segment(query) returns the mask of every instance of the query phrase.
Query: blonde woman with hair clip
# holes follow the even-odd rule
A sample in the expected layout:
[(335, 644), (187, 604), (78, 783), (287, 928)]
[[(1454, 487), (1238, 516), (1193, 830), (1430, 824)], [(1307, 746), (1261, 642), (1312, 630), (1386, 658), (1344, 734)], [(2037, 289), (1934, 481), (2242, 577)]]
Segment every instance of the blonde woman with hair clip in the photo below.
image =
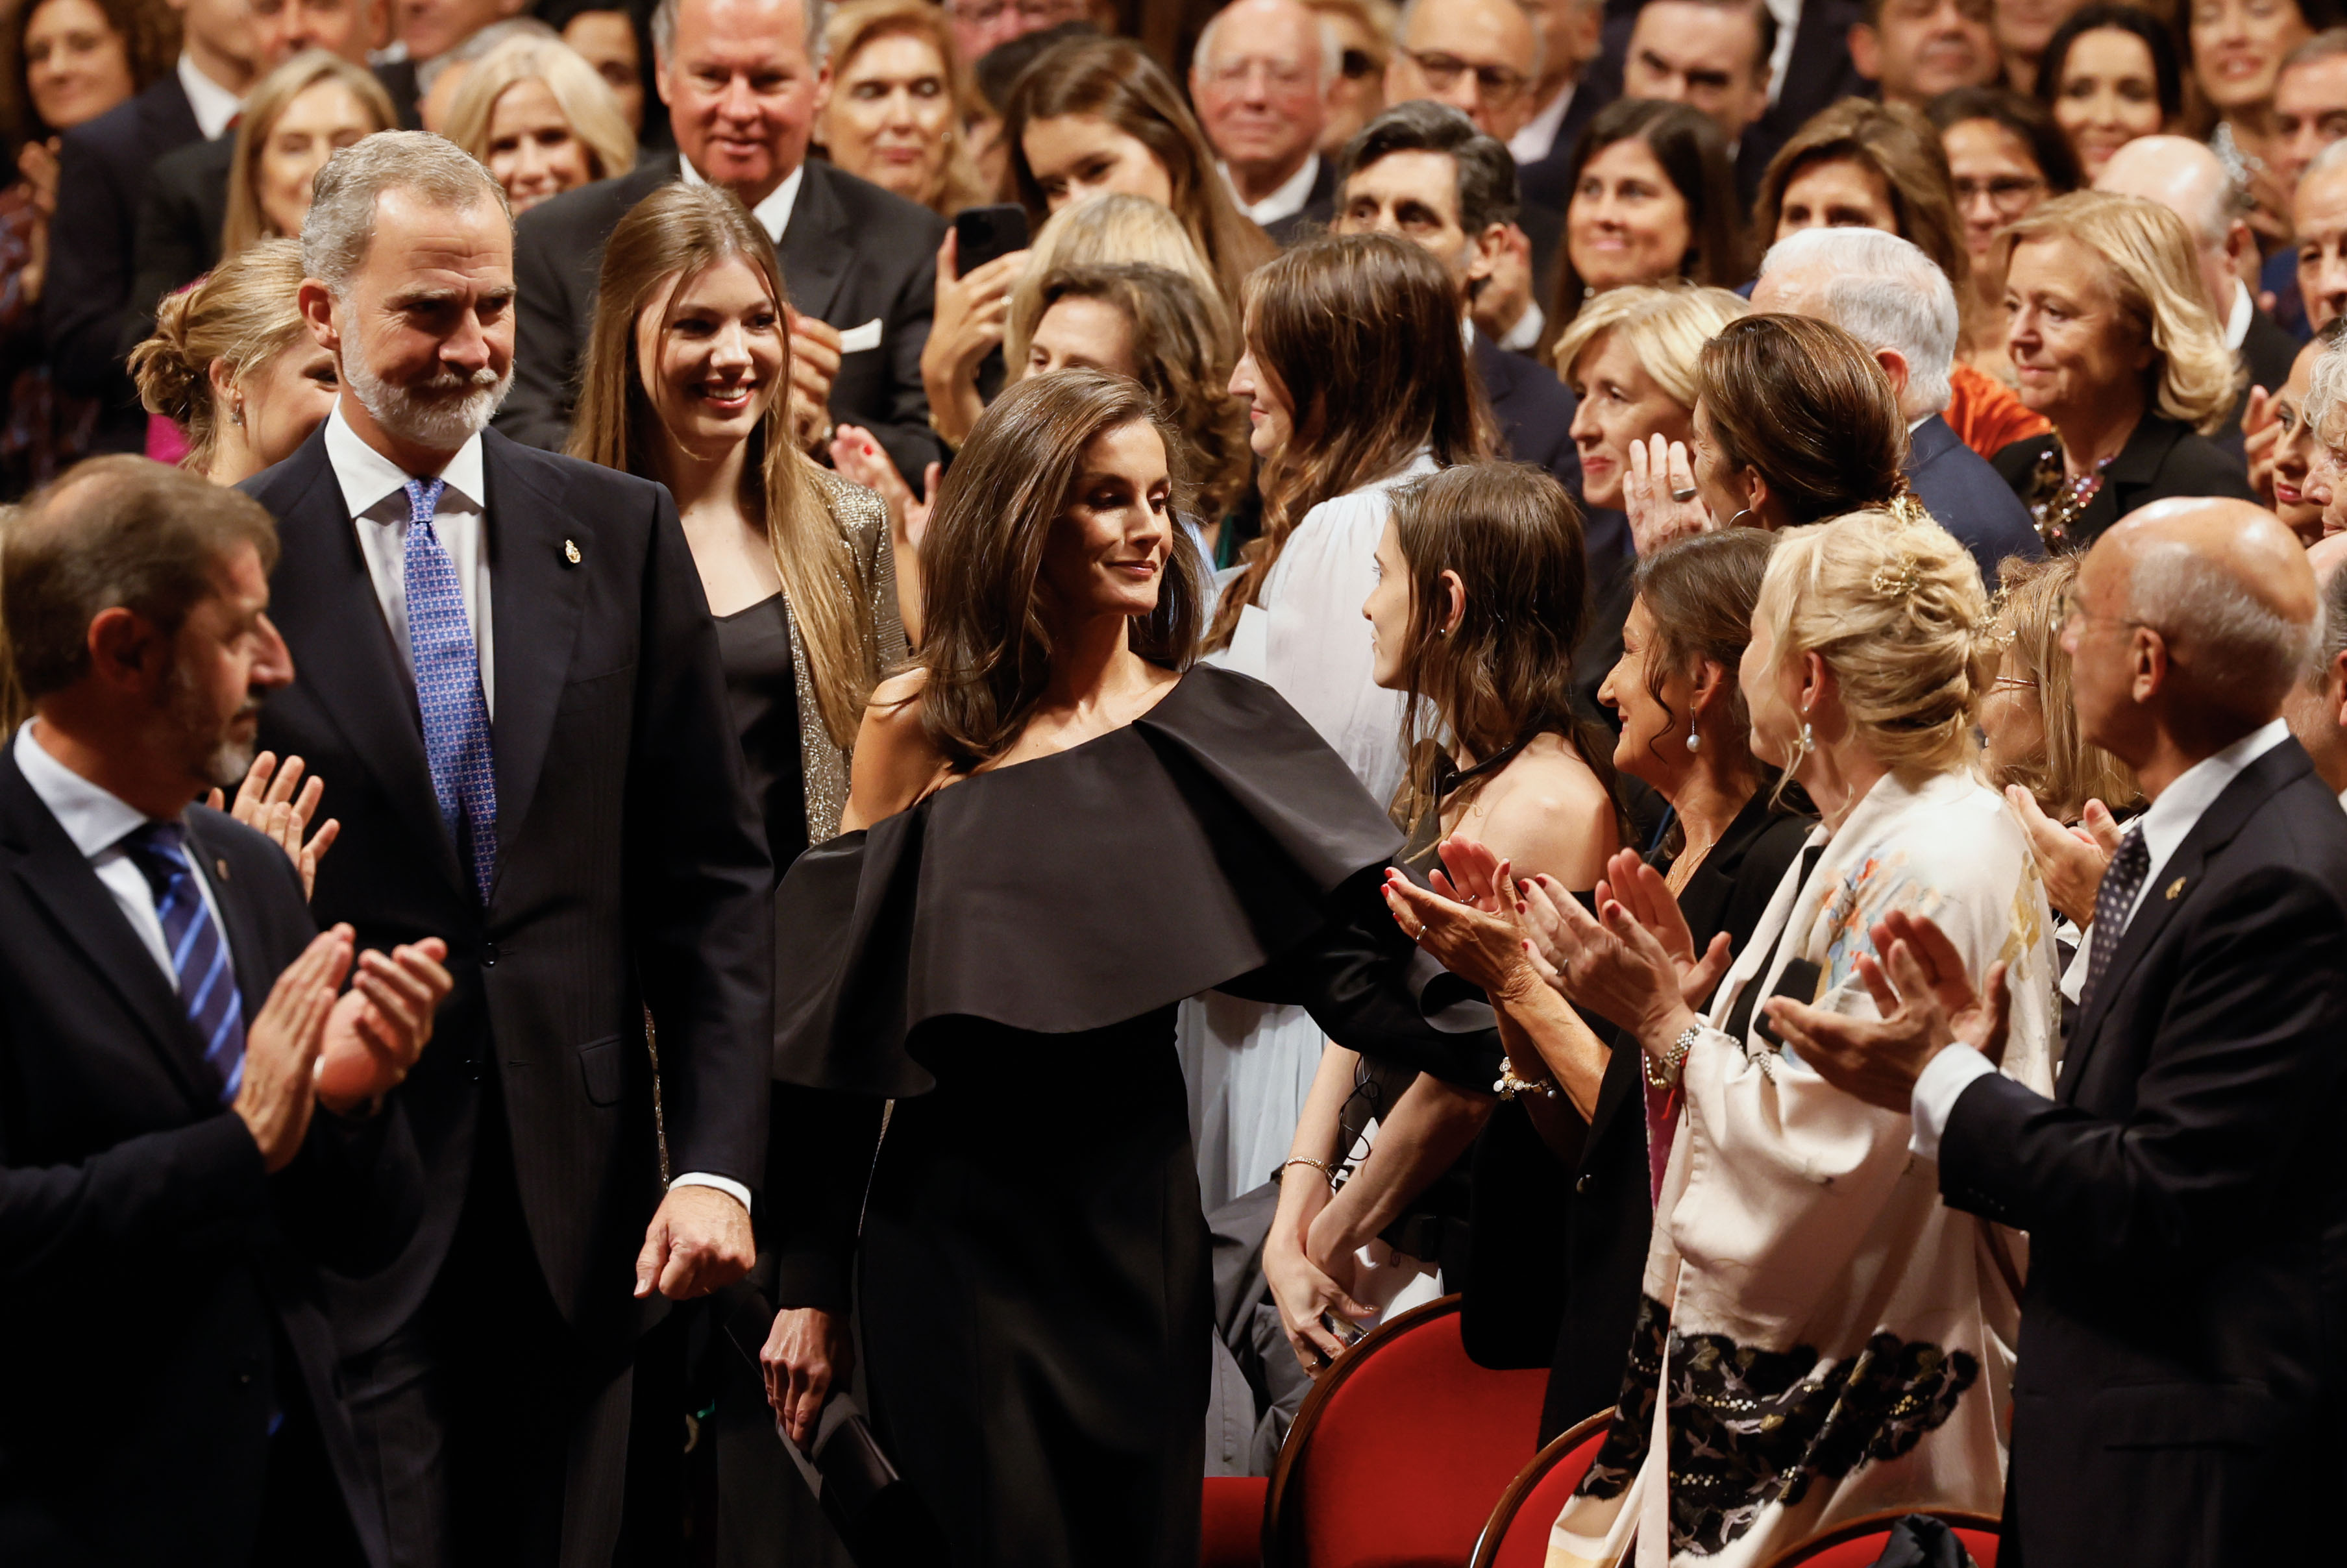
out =
[(1660, 876), (1632, 855), (1616, 856), (1592, 915), (1546, 876), (1523, 884), (1520, 912), (1572, 1000), (1623, 1028), (1643, 1053), (1647, 1079), (1680, 1102), (1621, 1399), (1602, 1450), (1553, 1528), (1549, 1568), (1636, 1561), (1746, 1568), (1840, 1522), (1888, 1509), (2001, 1510), (2023, 1238), (1941, 1204), (1932, 1150), (1913, 1148), (1914, 1122), (1830, 1088), (1778, 1033), (1776, 998), (1791, 998), (1856, 1016), (1876, 1015), (1860, 961), (1878, 962), (1876, 927), (1892, 911), (1929, 913), (1975, 973), (2006, 964), (2014, 1024), (2003, 1071), (2049, 1093), (2055, 1021), (2051, 920), (2024, 835), (2002, 799), (1979, 779), (1973, 728), (1995, 656), (1987, 604), (1970, 556), (1937, 524), (1876, 509), (1785, 532), (1768, 563), (1739, 672), (1756, 755), (1803, 787), (1823, 817), (1738, 955), (1720, 940), (1698, 956)]
[(623, 175), (634, 168), (637, 145), (617, 96), (598, 70), (569, 46), (549, 38), (517, 36), (499, 45), (468, 68), (450, 107), (443, 134), (490, 169), (505, 191), (515, 215), (583, 184)]
[(234, 485), (290, 456), (331, 412), (339, 389), (334, 357), (314, 342), (295, 304), (303, 272), (298, 239), (263, 240), (220, 264), (203, 282), (161, 302), (154, 334), (133, 349), (128, 364), (147, 411), (170, 426), (187, 447), (179, 464), (220, 486)]

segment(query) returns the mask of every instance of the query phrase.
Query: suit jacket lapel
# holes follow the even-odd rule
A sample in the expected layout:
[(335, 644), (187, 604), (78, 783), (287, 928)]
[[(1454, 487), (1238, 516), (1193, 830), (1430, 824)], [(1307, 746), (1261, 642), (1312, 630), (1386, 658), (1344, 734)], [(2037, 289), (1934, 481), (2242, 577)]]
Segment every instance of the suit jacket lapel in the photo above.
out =
[(88, 862), (23, 776), (10, 748), (0, 749), (0, 842), (16, 853), (15, 873), (87, 960), (89, 968), (137, 1020), (169, 1071), (194, 1104), (209, 1112), (218, 1110), (217, 1085), (201, 1064), (201, 1048), (177, 992)]
[(844, 210), (831, 186), (828, 165), (810, 159), (804, 166), (805, 175), (777, 251), (793, 305), (804, 314), (828, 320), (854, 251)]
[(249, 1026), (266, 1000), (278, 976), (260, 969), (264, 949), (261, 933), (254, 922), (244, 887), (227, 875), (227, 863), (197, 813), (190, 812), (181, 816), (198, 875), (205, 877), (224, 926), (245, 1021)]
[(472, 897), (470, 876), (460, 874), (450, 836), (441, 819), (423, 742), (414, 685), (391, 637), (338, 482), (325, 453), (323, 425), (289, 463), (301, 466), (295, 499), (280, 520), (281, 559), (272, 582), (272, 610), (289, 643), (299, 650), (296, 678), (346, 737), (413, 834), (455, 887)]
[(584, 571), (571, 563), (566, 545), (576, 544), (583, 560), (596, 548), (590, 524), (519, 460), (515, 445), (493, 430), (484, 434), (487, 547), (489, 552), (494, 610), (497, 712), (493, 727), (497, 788), (497, 826), (500, 844), (513, 843), (527, 816), (548, 749), (581, 610)]
[(2311, 770), (2311, 763), (2295, 740), (2286, 740), (2243, 770), (2210, 804), (2169, 859), (2156, 870), (2157, 883), (2149, 886), (2079, 1018), (2075, 1037), (2065, 1055), (2056, 1093), (2065, 1102), (2075, 1098), (2085, 1067), (2117, 996), (2134, 970), (2200, 882), (2208, 856), (2227, 844), (2257, 809), (2291, 781)]

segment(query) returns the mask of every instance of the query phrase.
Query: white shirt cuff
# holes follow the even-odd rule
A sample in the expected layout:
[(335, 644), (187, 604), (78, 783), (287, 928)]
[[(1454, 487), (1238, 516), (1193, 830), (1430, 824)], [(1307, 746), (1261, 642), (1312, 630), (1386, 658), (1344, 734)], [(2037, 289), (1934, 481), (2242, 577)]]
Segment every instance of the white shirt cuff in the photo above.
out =
[(737, 1181), (712, 1173), (694, 1172), (679, 1175), (670, 1183), (668, 1190), (671, 1192), (681, 1187), (700, 1186), (712, 1188), (733, 1197), (741, 1204), (746, 1214), (751, 1208), (751, 1194), (748, 1188)]
[(1998, 1071), (1983, 1054), (1967, 1045), (1952, 1043), (1940, 1050), (1920, 1074), (1912, 1091), (1911, 1109), (1913, 1129), (1909, 1147), (1911, 1153), (1936, 1163), (1946, 1123), (1963, 1091), (1978, 1078)]

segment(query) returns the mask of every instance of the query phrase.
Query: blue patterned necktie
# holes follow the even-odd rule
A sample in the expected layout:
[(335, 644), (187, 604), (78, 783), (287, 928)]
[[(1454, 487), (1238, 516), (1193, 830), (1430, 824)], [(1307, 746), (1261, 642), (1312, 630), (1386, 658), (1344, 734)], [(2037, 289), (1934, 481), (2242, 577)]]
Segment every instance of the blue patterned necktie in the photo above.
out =
[(2130, 912), (2147, 875), (2150, 858), (2138, 824), (2128, 826), (2097, 889), (2087, 978), (2081, 992), (2081, 1013), (2090, 1004), (2120, 940)]
[(203, 1044), (204, 1061), (220, 1077), (220, 1102), (233, 1102), (241, 1082), (245, 1040), (242, 1005), (228, 947), (195, 879), (196, 875), (186, 856), (184, 829), (177, 823), (151, 822), (124, 838), (123, 847), (149, 882), (182, 1003)]
[(453, 561), (433, 526), (445, 480), (405, 482), (412, 512), (404, 548), (405, 597), (413, 668), (429, 767), (439, 811), (462, 861), (469, 865), (481, 904), (487, 906), (495, 876), (497, 854), (497, 798), (492, 736), (473, 634)]

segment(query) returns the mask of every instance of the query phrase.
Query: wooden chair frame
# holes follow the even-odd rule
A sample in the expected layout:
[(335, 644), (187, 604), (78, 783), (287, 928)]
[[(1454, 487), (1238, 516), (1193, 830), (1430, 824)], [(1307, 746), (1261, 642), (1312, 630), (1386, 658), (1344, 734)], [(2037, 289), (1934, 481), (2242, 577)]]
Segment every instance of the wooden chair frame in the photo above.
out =
[(1952, 1526), (1982, 1530), (1993, 1533), (2001, 1531), (2002, 1520), (1970, 1511), (1912, 1506), (1883, 1510), (1853, 1519), (1799, 1542), (1771, 1557), (1762, 1568), (1794, 1568), (1818, 1553), (1863, 1534), (1888, 1528), (1910, 1514), (1923, 1514), (1942, 1521)]
[(1513, 1479), (1494, 1507), (1476, 1542), (1468, 1568), (1491, 1568), (1515, 1515), (1525, 1499), (1565, 1456), (1594, 1435), (1603, 1432), (1615, 1412), (1610, 1408), (1582, 1419), (1542, 1447), (1537, 1455)]

